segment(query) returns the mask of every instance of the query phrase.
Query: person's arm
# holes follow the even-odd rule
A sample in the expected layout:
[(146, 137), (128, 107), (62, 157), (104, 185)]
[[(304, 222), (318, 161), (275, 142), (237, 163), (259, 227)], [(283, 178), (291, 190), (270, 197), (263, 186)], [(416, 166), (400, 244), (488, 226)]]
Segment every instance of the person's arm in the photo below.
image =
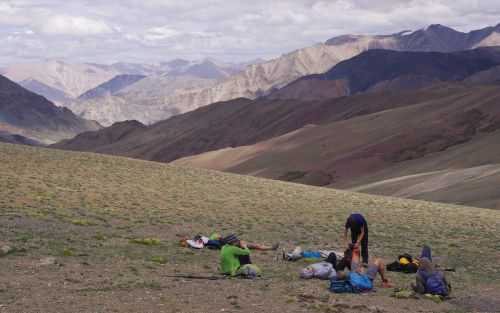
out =
[(365, 225), (363, 225), (361, 231), (360, 235), (359, 235), (355, 244), (356, 247), (359, 247), (362, 240), (363, 240), (365, 233)]
[(246, 248), (235, 247), (237, 246), (232, 246), (232, 251), (234, 255), (248, 255), (250, 254), (250, 250), (249, 249), (245, 247)]
[(346, 248), (350, 247), (349, 246), (348, 235), (349, 224), (350, 223), (346, 222), (344, 233), (344, 243)]

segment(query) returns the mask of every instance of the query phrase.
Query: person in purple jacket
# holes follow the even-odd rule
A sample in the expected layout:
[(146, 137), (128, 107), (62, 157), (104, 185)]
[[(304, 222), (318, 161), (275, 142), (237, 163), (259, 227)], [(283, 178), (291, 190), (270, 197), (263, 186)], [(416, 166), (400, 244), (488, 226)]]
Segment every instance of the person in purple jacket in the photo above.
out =
[[(361, 214), (357, 213), (352, 213), (347, 219), (345, 226), (344, 239), (347, 248), (352, 243), (355, 248), (361, 248), (362, 263), (368, 264), (369, 257), (368, 250), (368, 225), (366, 219)], [(348, 233), (349, 229), (351, 233), (351, 241), (348, 240)]]

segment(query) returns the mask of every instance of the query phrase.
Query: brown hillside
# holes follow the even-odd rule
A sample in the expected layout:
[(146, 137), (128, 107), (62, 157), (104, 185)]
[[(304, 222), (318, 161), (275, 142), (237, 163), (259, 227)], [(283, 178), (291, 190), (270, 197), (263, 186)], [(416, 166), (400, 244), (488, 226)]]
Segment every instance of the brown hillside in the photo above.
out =
[[(344, 188), (362, 185), (400, 176), (453, 168), (463, 168), (495, 163), (500, 163), (499, 147), (495, 143), (500, 133), (496, 131), (500, 126), (500, 89), (493, 87), (477, 87), (449, 90), (449, 96), (426, 101), (410, 106), (401, 107), (345, 120), (317, 126), (309, 126), (276, 138), (253, 145), (231, 149), (220, 150), (178, 160), (176, 164), (191, 165), (239, 173), (300, 182), (307, 180), (313, 175), (323, 174), (316, 185), (330, 185)], [(432, 162), (441, 151), (445, 151), (438, 161)], [(500, 197), (500, 190), (489, 197)], [(470, 148), (478, 144), (482, 149)], [(330, 181), (325, 183), (325, 176), (330, 177)], [(475, 197), (480, 197), (482, 193), (476, 193)], [(407, 164), (413, 164), (410, 169)], [(450, 151), (456, 151), (453, 155)]]
[[(411, 105), (430, 99), (447, 98), (454, 94), (459, 85), (440, 85), (426, 90), (410, 91), (404, 93), (384, 92), (318, 101), (260, 99), (256, 100), (241, 99), (213, 104), (188, 113), (176, 116), (148, 127), (136, 127), (138, 123), (126, 122), (95, 132), (83, 133), (72, 139), (61, 142), (52, 147), (63, 149), (81, 151), (89, 151), (151, 160), (168, 162), (183, 157), (223, 148), (254, 144), (301, 128), (309, 124), (319, 125), (393, 108)], [(127, 133), (123, 132), (126, 127)]]

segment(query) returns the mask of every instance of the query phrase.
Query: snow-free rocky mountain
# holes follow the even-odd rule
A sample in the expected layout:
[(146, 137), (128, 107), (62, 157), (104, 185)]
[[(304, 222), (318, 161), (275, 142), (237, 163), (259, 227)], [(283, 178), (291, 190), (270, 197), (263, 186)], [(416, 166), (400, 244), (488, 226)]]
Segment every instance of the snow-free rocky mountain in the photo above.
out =
[[(270, 61), (247, 65), (243, 70), (242, 64), (225, 64), (209, 59), (195, 62), (178, 59), (157, 64), (116, 63), (111, 65), (89, 64), (70, 64), (59, 61), (53, 61), (37, 64), (25, 64), (9, 66), (0, 72), (29, 89), (42, 95), (57, 104), (65, 105), (82, 117), (99, 121), (102, 125), (110, 125), (114, 122), (135, 119), (147, 124), (212, 103), (243, 97), (253, 99), (273, 92), (306, 75), (325, 73), (338, 63), (371, 49), (389, 49), (393, 50), (450, 52), (471, 49), (478, 47), (500, 45), (500, 25), (464, 33), (441, 25), (432, 25), (428, 27), (412, 32), (407, 31), (389, 35), (368, 36), (360, 35), (346, 35), (333, 38), (319, 44), (292, 52)], [(86, 92), (110, 81), (118, 75), (142, 75), (148, 77), (117, 91), (106, 92), (100, 97), (92, 97), (86, 100), (73, 100)], [(322, 88), (324, 95), (314, 92), (314, 97), (330, 98), (332, 92), (337, 95), (351, 92), (344, 82), (336, 80), (322, 83), (333, 91)], [(296, 92), (303, 98), (310, 87), (298, 85)]]
[[(426, 164), (425, 173), (440, 171), (433, 179), (444, 178), (452, 169), (457, 178), (449, 184), (460, 184), (459, 188), (466, 188), (467, 180), (459, 180), (460, 174), (473, 173), (480, 179), (484, 179), (484, 171), (476, 171), (471, 168), (498, 162), (498, 145), (493, 144), (499, 137), (500, 122), (498, 76), (493, 75), (500, 64), (500, 47), (487, 47), (450, 53), (371, 50), (338, 64), (321, 77), (325, 80), (307, 79), (313, 84), (342, 80), (352, 93), (346, 96), (312, 100), (299, 98), (287, 99), (263, 97), (254, 100), (240, 99), (216, 103), (173, 117), (150, 126), (132, 121), (122, 122), (96, 132), (81, 133), (74, 138), (55, 144), (56, 148), (114, 154), (144, 159), (188, 165), (315, 185), (348, 188), (362, 188), (382, 193), (397, 189), (392, 179), (405, 176), (420, 174), (418, 164)], [(500, 198), (500, 191), (487, 194), (472, 192), (458, 202), (490, 207)], [(442, 152), (445, 161), (447, 149), (468, 152), (456, 153), (453, 164), (471, 169), (458, 172), (444, 161), (436, 165), (430, 157)], [(456, 202), (457, 197), (440, 189), (434, 196), (444, 201)], [(395, 171), (396, 167), (404, 170), (403, 162), (411, 161), (416, 164), (413, 172)], [(427, 198), (416, 186), (409, 196)], [(479, 139), (481, 149), (468, 148), (468, 143)], [(378, 178), (389, 181), (386, 185), (370, 185), (380, 182)], [(387, 175), (378, 176), (376, 171), (385, 171)], [(489, 181), (481, 180), (478, 184), (489, 185)], [(320, 88), (310, 88), (315, 92), (322, 92)], [(471, 79), (481, 77), (481, 83)]]
[(65, 105), (80, 116), (98, 121), (102, 125), (108, 126), (117, 121), (136, 119), (144, 123), (149, 123), (161, 120), (169, 116), (178, 114), (186, 109), (175, 106), (164, 106), (164, 97), (176, 97), (185, 93), (213, 86), (218, 82), (240, 71), (242, 66), (238, 64), (226, 64), (208, 59), (197, 62), (177, 59), (172, 61), (158, 64), (155, 68), (145, 67), (143, 71), (138, 71), (138, 65), (132, 67), (122, 64), (118, 67), (114, 66), (123, 70), (133, 70), (137, 73), (149, 74), (148, 76), (128, 75), (120, 75), (81, 96), (77, 100), (69, 102)]
[(64, 104), (64, 100), (78, 97), (83, 93), (111, 79), (120, 73), (112, 68), (104, 68), (99, 66), (88, 64), (72, 64), (57, 60), (50, 60), (46, 62), (37, 63), (15, 64), (7, 67), (0, 70), (1, 74), (35, 92), (60, 105)]
[[(122, 89), (147, 76), (152, 86), (142, 94), (146, 95), (153, 93), (155, 99), (159, 93), (164, 97), (166, 92), (170, 93), (174, 90), (194, 87), (198, 88), (210, 86), (207, 81), (214, 82), (239, 72), (245, 66), (241, 64), (227, 64), (208, 59), (197, 61), (191, 61), (176, 59), (171, 61), (151, 64), (117, 63), (109, 65), (87, 63), (83, 64), (70, 63), (59, 60), (49, 60), (45, 62), (35, 63), (16, 64), (0, 69), (0, 73), (31, 91), (41, 95), (56, 104), (62, 106), (67, 106), (78, 111), (79, 115), (87, 115), (82, 112), (86, 104), (80, 105), (85, 100), (93, 102), (100, 97), (107, 100), (98, 101), (99, 108), (93, 112), (91, 103), (88, 107), (89, 116), (94, 116), (105, 124), (108, 119), (115, 120), (126, 119), (141, 111), (142, 107), (134, 108), (134, 103), (151, 104), (152, 100), (148, 97), (136, 99), (126, 96), (130, 101), (126, 102), (122, 111), (131, 113), (116, 116), (112, 113), (118, 110), (113, 108), (113, 103), (122, 103), (121, 99), (106, 99)], [(100, 113), (100, 106), (111, 106)], [(151, 110), (151, 120), (156, 114), (155, 109)], [(130, 107), (126, 107), (127, 103), (131, 103)]]
[[(389, 35), (370, 36), (356, 35), (347, 35), (333, 38), (319, 44), (292, 52), (270, 61), (250, 65), (238, 74), (232, 75), (218, 82), (212, 80), (204, 86), (200, 84), (196, 86), (181, 86), (172, 93), (165, 93), (153, 99), (140, 97), (128, 97), (108, 98), (71, 108), (86, 118), (96, 119), (107, 126), (115, 121), (136, 119), (146, 124), (167, 118), (172, 115), (189, 111), (214, 102), (225, 101), (241, 97), (253, 99), (283, 87), (301, 77), (312, 74), (324, 73), (340, 62), (355, 56), (368, 49), (388, 49), (395, 50), (448, 52), (464, 50), (485, 46), (500, 45), (500, 25), (466, 33), (460, 32), (441, 25), (432, 25), (426, 28), (412, 32), (405, 32)], [(347, 87), (336, 80), (330, 87), (341, 93), (345, 92)], [(194, 75), (200, 79), (204, 75)]]
[(32, 144), (38, 143), (49, 144), (66, 138), (70, 138), (80, 133), (95, 130), (102, 128), (96, 122), (86, 120), (73, 114), (69, 109), (63, 107), (59, 107), (50, 102), (45, 98), (26, 89), (3, 76), (0, 75), (0, 126), (1, 140), (4, 141), (17, 143)]

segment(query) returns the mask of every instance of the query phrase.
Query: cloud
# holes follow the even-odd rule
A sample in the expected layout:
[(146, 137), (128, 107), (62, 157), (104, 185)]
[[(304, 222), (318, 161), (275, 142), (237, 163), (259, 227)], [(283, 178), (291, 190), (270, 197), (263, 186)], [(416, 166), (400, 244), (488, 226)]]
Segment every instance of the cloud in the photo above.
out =
[(37, 56), (41, 59), (59, 57), (75, 61), (108, 62), (121, 61), (150, 62), (162, 61), (179, 57), (186, 58), (212, 57), (230, 61), (242, 61), (261, 57), (268, 58), (326, 40), (331, 37), (347, 33), (362, 34), (386, 34), (408, 29), (415, 30), (437, 22), (465, 31), (498, 24), (500, 20), (500, 1), (496, 0), (293, 0), (286, 1), (248, 0), (122, 0), (118, 1), (74, 0), (0, 0), (0, 36), (12, 39), (0, 47), (0, 63), (9, 63)]
[(84, 17), (78, 16), (57, 15), (49, 17), (47, 21), (39, 24), (37, 29), (42, 33), (52, 35), (91, 35), (108, 34), (113, 32), (112, 28), (102, 21)]
[(155, 41), (174, 38), (182, 34), (181, 32), (168, 26), (162, 26), (160, 27), (155, 27), (147, 29), (144, 34), (144, 39), (150, 41)]

